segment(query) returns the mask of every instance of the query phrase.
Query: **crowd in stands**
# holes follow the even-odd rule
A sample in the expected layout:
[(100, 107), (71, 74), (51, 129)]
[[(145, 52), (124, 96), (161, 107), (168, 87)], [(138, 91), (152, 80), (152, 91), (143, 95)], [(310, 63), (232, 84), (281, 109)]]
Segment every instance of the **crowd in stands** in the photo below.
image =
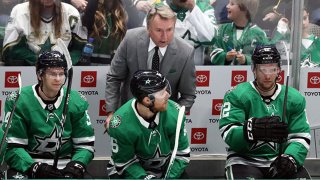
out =
[[(290, 42), (290, 22), (292, 11), (292, 1), (286, 0), (272, 0), (268, 1), (250, 0), (239, 1), (235, 0), (206, 0), (202, 1), (196, 0), (132, 0), (126, 1), (122, 0), (61, 0), (64, 3), (71, 4), (74, 8), (64, 5), (60, 5), (60, 1), (55, 1), (61, 12), (56, 9), (51, 10), (51, 15), (47, 9), (34, 13), (30, 12), (30, 17), (36, 17), (20, 21), (18, 14), (29, 13), (22, 8), (33, 7), (32, 1), (22, 0), (0, 0), (0, 22), (1, 64), (8, 65), (34, 65), (34, 59), (39, 53), (48, 49), (54, 49), (55, 39), (60, 38), (64, 40), (71, 53), (74, 65), (78, 63), (83, 46), (89, 37), (94, 37), (94, 51), (91, 65), (110, 65), (115, 53), (127, 30), (147, 25), (144, 19), (154, 4), (162, 4), (167, 5), (176, 13), (177, 19), (175, 27), (175, 35), (181, 37), (194, 47), (195, 51), (194, 56), (195, 65), (251, 65), (250, 57), (255, 46), (259, 44), (277, 44), (280, 40)], [(304, 32), (309, 33), (309, 41), (303, 50), (301, 60), (310, 59), (312, 66), (319, 66), (319, 59), (312, 47), (316, 47), (318, 39), (320, 20), (320, 5), (319, 1), (305, 0), (305, 9), (307, 13), (308, 22), (304, 26)], [(279, 37), (279, 25), (283, 24), (284, 17), (288, 24), (287, 32)], [(81, 20), (74, 21), (69, 18), (71, 16)], [(66, 7), (71, 9), (75, 14), (66, 11)], [(53, 28), (48, 31), (48, 27)]]

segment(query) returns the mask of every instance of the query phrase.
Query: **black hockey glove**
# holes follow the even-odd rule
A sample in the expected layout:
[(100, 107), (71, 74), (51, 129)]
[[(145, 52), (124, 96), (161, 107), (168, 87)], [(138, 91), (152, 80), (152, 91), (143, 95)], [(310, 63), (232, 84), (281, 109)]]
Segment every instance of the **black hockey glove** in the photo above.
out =
[(80, 179), (84, 177), (85, 170), (86, 172), (85, 166), (82, 162), (76, 161), (70, 161), (63, 170), (64, 173), (66, 178), (71, 178)]
[(279, 179), (280, 178), (284, 178), (288, 179), (290, 178), (297, 173), (297, 166), (295, 161), (293, 157), (289, 155), (283, 154), (281, 156), (276, 158), (274, 162), (271, 163), (270, 168), (268, 173), (270, 178), (275, 178)]
[(265, 116), (267, 117), (257, 118), (251, 118), (246, 121), (245, 122), (243, 127), (244, 133), (245, 138), (249, 141), (258, 141), (256, 140), (272, 142), (281, 143), (285, 142), (287, 140), (288, 132), (288, 125), (284, 122), (280, 122), (280, 117), (278, 116)]
[(43, 163), (38, 162), (34, 163), (33, 163), (31, 167), (30, 167), (28, 171), (28, 175), (29, 179), (60, 179), (65, 177), (61, 170), (60, 170), (56, 168), (51, 165), (46, 164), (48, 163)]

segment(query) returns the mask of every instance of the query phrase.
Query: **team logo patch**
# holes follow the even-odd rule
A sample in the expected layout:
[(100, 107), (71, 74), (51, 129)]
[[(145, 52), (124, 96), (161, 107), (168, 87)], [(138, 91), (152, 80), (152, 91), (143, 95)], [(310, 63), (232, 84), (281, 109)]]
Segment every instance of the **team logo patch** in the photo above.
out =
[(117, 128), (121, 123), (121, 116), (117, 115), (113, 117), (110, 122), (109, 126), (112, 128)]

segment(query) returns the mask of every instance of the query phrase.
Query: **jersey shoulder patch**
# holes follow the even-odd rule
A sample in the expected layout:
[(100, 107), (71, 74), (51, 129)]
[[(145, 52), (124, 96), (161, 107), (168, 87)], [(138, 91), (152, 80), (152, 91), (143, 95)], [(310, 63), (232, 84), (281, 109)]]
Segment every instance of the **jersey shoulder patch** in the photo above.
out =
[(120, 115), (115, 115), (115, 117), (114, 115), (110, 121), (109, 127), (111, 128), (115, 128), (119, 127), (121, 123), (121, 119), (122, 119)]

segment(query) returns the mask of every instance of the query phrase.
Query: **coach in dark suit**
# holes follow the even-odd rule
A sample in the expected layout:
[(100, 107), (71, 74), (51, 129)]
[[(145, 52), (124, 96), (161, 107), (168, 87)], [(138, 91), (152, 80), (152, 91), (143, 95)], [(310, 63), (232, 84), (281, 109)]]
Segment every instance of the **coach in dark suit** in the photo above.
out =
[(115, 110), (121, 105), (133, 97), (130, 91), (129, 84), (130, 81), (134, 72), (138, 70), (153, 69), (152, 64), (154, 60), (154, 55), (157, 50), (160, 61), (158, 70), (169, 80), (171, 86), (172, 94), (170, 98), (180, 104), (186, 106), (187, 110), (189, 110), (193, 104), (196, 97), (195, 92), (196, 88), (195, 81), (194, 48), (188, 44), (184, 40), (179, 37), (174, 36), (174, 31), (176, 18), (175, 14), (168, 6), (162, 5), (157, 5), (151, 9), (147, 17), (147, 28), (143, 27), (129, 30), (119, 46), (111, 64), (110, 70), (107, 74), (106, 87), (106, 109), (108, 113), (107, 123)]

